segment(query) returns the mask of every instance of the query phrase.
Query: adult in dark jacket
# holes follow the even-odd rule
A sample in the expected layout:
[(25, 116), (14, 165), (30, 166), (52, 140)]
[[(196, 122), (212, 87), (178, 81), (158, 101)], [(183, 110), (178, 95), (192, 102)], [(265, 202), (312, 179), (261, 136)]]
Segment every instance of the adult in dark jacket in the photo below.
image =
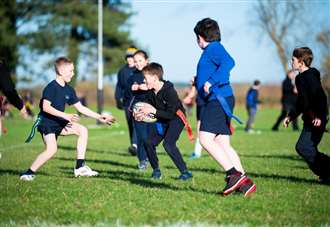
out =
[[(297, 92), (296, 87), (294, 82), (296, 75), (294, 71), (290, 69), (287, 74), (286, 78), (283, 80), (282, 85), (282, 96), (281, 100), (282, 108), (281, 113), (276, 122), (272, 128), (273, 131), (278, 131), (279, 126), (284, 119), (288, 114), (290, 111), (294, 111), (297, 98)], [(292, 127), (295, 132), (299, 129), (298, 126), (298, 121), (299, 120), (295, 119), (292, 122)]]

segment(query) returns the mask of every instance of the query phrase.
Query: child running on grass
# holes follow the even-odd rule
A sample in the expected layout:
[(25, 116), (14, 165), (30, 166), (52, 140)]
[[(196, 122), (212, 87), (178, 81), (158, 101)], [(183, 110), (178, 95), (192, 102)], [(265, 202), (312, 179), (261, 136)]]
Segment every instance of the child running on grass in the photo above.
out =
[(192, 139), (191, 130), (186, 119), (183, 106), (172, 83), (168, 81), (163, 81), (163, 69), (161, 65), (157, 63), (151, 63), (143, 68), (143, 72), (147, 88), (150, 90), (147, 94), (145, 101), (152, 105), (147, 105), (141, 108), (139, 113), (134, 116), (138, 121), (141, 116), (149, 115), (153, 115), (157, 120), (156, 124), (150, 127), (150, 132), (144, 142), (145, 149), (147, 153), (149, 161), (153, 169), (152, 178), (161, 180), (162, 174), (160, 170), (156, 151), (156, 147), (163, 141), (163, 145), (165, 150), (181, 173), (178, 178), (180, 180), (187, 180), (192, 178), (192, 173), (188, 169), (176, 144), (184, 127), (189, 128), (191, 137)]
[(42, 97), (40, 101), (40, 112), (37, 120), (33, 127), (30, 135), (26, 142), (30, 142), (34, 135), (35, 129), (37, 128), (43, 139), (46, 149), (37, 157), (28, 170), (20, 175), (20, 179), (26, 181), (32, 181), (35, 176), (35, 172), (50, 159), (54, 156), (57, 151), (57, 139), (59, 135), (63, 136), (74, 135), (78, 136), (77, 147), (77, 156), (76, 165), (74, 169), (74, 177), (85, 176), (95, 176), (99, 173), (93, 170), (85, 164), (85, 158), (88, 136), (88, 131), (86, 127), (78, 123), (79, 117), (75, 114), (65, 113), (65, 104), (73, 105), (79, 112), (85, 115), (96, 119), (103, 123), (113, 123), (115, 119), (111, 116), (99, 114), (82, 105), (79, 101), (73, 88), (68, 84), (74, 75), (74, 66), (71, 60), (64, 57), (60, 57), (55, 62), (56, 79), (49, 83), (43, 91)]
[(217, 22), (209, 18), (205, 18), (197, 23), (194, 29), (197, 39), (198, 46), (203, 50), (197, 68), (196, 85), (198, 94), (206, 103), (201, 117), (201, 121), (199, 138), (204, 149), (223, 167), (226, 172), (226, 185), (221, 193), (226, 196), (237, 190), (242, 192), (244, 196), (248, 196), (256, 190), (256, 186), (245, 174), (238, 155), (230, 144), (230, 136), (232, 132), (230, 124), (230, 119), (236, 117), (232, 115), (235, 100), (229, 79), (231, 69), (234, 67), (234, 61), (220, 42), (221, 40), (220, 30)]
[(320, 77), (320, 73), (316, 68), (310, 67), (313, 59), (313, 54), (310, 48), (306, 47), (294, 48), (292, 60), (292, 69), (300, 71), (298, 75), (295, 79), (295, 83), (298, 91), (298, 97), (296, 103), (296, 107), (294, 111), (290, 111), (288, 115), (284, 120), (284, 126), (287, 128), (290, 122), (296, 119), (301, 113), (304, 123), (302, 131), (296, 145), (296, 151), (307, 163), (310, 169), (318, 176), (321, 183), (330, 184), (330, 157), (323, 153), (319, 152), (317, 147), (320, 142), (325, 131), (329, 116), (328, 113), (327, 98), (321, 84)]

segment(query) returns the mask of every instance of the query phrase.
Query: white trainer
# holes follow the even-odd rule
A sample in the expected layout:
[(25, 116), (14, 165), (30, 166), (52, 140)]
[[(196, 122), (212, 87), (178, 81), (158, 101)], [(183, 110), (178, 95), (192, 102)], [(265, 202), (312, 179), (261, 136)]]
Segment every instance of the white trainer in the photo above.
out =
[(35, 175), (31, 174), (24, 174), (20, 176), (20, 180), (27, 181), (33, 181), (35, 177)]
[(74, 169), (74, 173), (75, 177), (85, 176), (89, 177), (87, 176), (97, 176), (99, 173), (98, 172), (93, 170), (89, 167), (86, 165), (77, 169)]

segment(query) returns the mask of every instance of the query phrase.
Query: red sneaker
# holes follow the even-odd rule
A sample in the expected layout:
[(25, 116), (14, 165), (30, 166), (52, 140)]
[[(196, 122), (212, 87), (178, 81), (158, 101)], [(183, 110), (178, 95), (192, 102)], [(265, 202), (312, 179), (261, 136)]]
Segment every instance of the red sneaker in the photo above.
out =
[(240, 172), (230, 175), (227, 177), (226, 178), (227, 183), (224, 189), (223, 190), (222, 194), (225, 196), (229, 195), (231, 193), (240, 187), (244, 182), (247, 178), (245, 175), (243, 175)]
[(252, 180), (247, 177), (246, 179), (239, 188), (239, 192), (243, 193), (244, 197), (248, 197), (249, 196), (256, 191), (256, 184), (253, 183)]

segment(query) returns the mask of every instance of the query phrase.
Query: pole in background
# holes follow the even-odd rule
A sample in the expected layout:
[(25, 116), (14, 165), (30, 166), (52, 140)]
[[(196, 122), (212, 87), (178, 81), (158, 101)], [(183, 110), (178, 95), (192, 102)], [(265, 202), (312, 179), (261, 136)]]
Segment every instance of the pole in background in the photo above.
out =
[(103, 110), (104, 101), (103, 86), (103, 0), (98, 0), (98, 77), (97, 96), (97, 112), (101, 114)]

